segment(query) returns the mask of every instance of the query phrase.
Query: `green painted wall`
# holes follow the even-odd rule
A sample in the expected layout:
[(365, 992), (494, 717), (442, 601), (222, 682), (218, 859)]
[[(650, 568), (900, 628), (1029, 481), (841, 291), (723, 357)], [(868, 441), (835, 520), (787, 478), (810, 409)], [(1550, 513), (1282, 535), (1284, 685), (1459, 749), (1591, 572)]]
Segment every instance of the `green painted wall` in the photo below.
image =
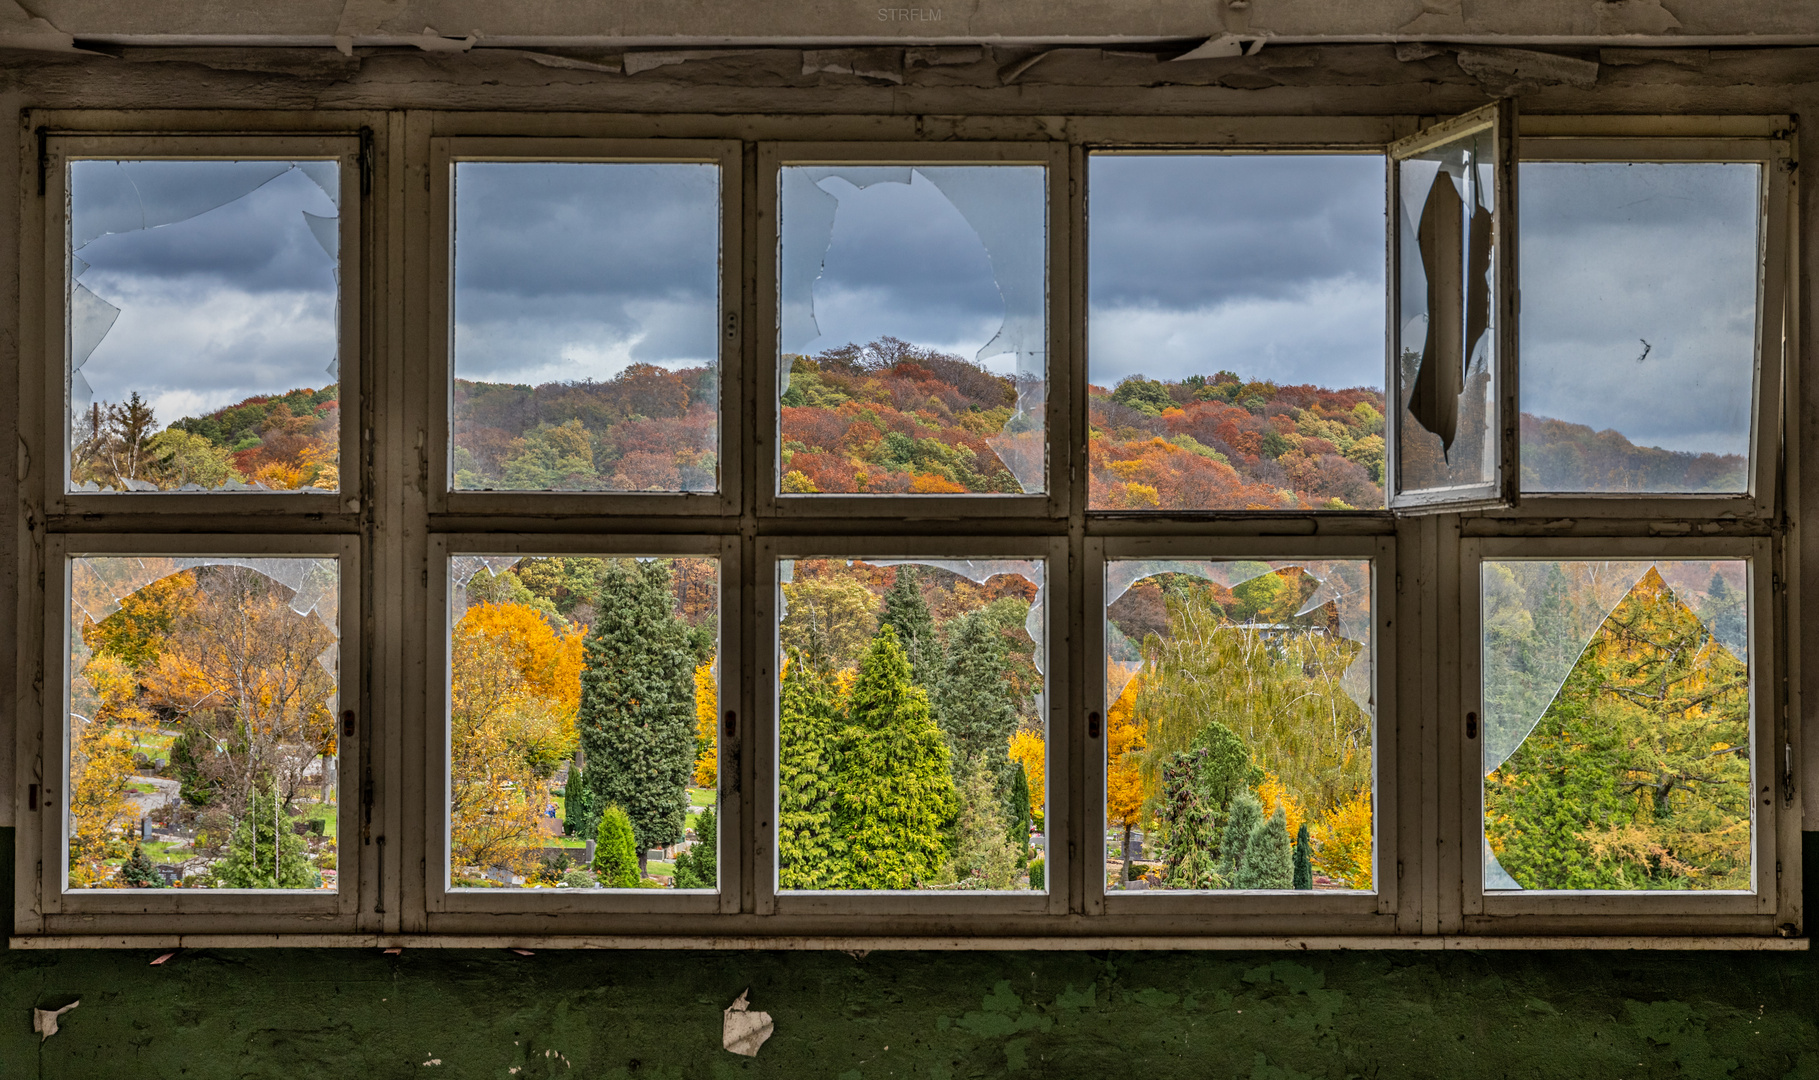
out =
[[(664, 1078), (742, 1076), (863, 1080), (1016, 1076), (1113, 1078), (1488, 1077), (1819, 1077), (1819, 987), (1812, 954), (1580, 953), (1057, 954), (977, 953), (648, 953), (457, 951), (198, 950), (150, 968), (151, 951), (6, 952), (0, 959), (0, 1077), (311, 1077)], [(753, 1007), (773, 1014), (777, 1032), (753, 1061), (720, 1050), (721, 1009), (749, 986)], [(81, 998), (57, 1035), (40, 1044), (28, 1011)], [(11, 830), (0, 830), (0, 852), (11, 867)]]

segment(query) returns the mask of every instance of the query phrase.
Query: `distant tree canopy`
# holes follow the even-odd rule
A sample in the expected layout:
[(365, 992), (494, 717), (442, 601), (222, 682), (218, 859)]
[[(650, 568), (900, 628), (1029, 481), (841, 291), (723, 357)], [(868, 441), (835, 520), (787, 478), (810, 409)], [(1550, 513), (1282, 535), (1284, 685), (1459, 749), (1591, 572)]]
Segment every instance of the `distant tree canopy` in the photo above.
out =
[(308, 487), (335, 491), (339, 486), (339, 427), (338, 387), (332, 385), (319, 390), (297, 389), (280, 395), (258, 396), (199, 417), (185, 417), (160, 430), (153, 409), (135, 391), (122, 403), (95, 402), (73, 422), (70, 474), (75, 485), (92, 484), (106, 490), (175, 490), (181, 488), (215, 489), (240, 485), (276, 490)]

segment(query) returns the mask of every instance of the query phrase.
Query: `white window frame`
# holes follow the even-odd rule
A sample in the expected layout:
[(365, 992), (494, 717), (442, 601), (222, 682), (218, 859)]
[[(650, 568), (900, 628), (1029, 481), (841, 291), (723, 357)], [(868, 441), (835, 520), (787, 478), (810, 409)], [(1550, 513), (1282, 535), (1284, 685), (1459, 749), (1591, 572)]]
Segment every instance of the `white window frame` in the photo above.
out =
[[(1070, 199), (1069, 149), (1066, 143), (999, 140), (964, 141), (932, 140), (895, 142), (759, 142), (755, 217), (757, 232), (756, 374), (758, 424), (753, 434), (756, 508), (761, 516), (789, 521), (838, 518), (895, 519), (989, 518), (1028, 521), (1066, 517), (1070, 507), (1069, 463), (1061, 448), (1071, 445), (1074, 413), (1069, 341), (1073, 318), (1067, 274), (1074, 243)], [(1044, 494), (944, 495), (781, 494), (780, 334), (779, 329), (782, 227), (780, 169), (794, 165), (865, 166), (1018, 165), (1043, 167), (1046, 178), (1046, 348), (1045, 435), (1047, 446)]]
[(1473, 720), (1484, 715), (1482, 691), (1482, 563), (1503, 560), (1748, 560), (1749, 644), (1754, 887), (1748, 892), (1644, 891), (1572, 891), (1488, 892), (1483, 888), (1482, 731), (1470, 738), (1458, 722), (1440, 724), (1442, 762), (1454, 762), (1460, 779), (1456, 842), (1461, 864), (1462, 930), (1486, 934), (1612, 932), (1613, 926), (1653, 925), (1659, 933), (1774, 933), (1782, 912), (1799, 908), (1801, 875), (1784, 871), (1800, 866), (1799, 795), (1781, 766), (1800, 754), (1799, 737), (1778, 691), (1786, 674), (1775, 646), (1777, 555), (1769, 538), (1650, 538), (1629, 536), (1562, 538), (1502, 537), (1463, 540), (1460, 550), (1460, 701)]
[[(1395, 539), (1391, 536), (1287, 537), (1098, 537), (1087, 541), (1085, 596), (1087, 655), (1093, 659), (1086, 669), (1088, 722), (1083, 808), (1096, 856), (1102, 846), (1108, 765), (1104, 721), (1110, 707), (1106, 673), (1106, 573), (1114, 561), (1159, 559), (1228, 561), (1367, 560), (1371, 563), (1373, 815), (1376, 836), (1372, 892), (1217, 891), (1108, 891), (1102, 871), (1085, 874), (1087, 912), (1139, 928), (1147, 921), (1166, 916), (1171, 924), (1204, 932), (1389, 934), (1397, 932), (1398, 874), (1402, 836), (1398, 826), (1398, 764), (1408, 751), (1393, 722), (1384, 725), (1382, 717), (1395, 718), (1397, 676), (1393, 585), (1396, 575)], [(1096, 871), (1104, 860), (1082, 860)]]
[[(365, 246), (362, 242), (372, 168), (359, 123), (345, 133), (301, 134), (289, 133), (207, 134), (55, 133), (54, 120), (46, 128), (42, 160), (44, 197), (25, 202), (24, 259), (38, 264), (40, 298), (43, 312), (38, 346), (47, 361), (41, 435), (43, 496), (47, 514), (309, 514), (349, 520), (363, 508), (366, 495), (360, 435), (362, 409)], [(340, 491), (335, 493), (281, 492), (77, 492), (66, 489), (70, 446), (69, 362), (66, 312), (69, 287), (68, 164), (76, 160), (331, 160), (340, 163), (338, 382), (340, 398)]]
[[(429, 370), (425, 408), (433, 433), (429, 439), (428, 489), (431, 514), (473, 516), (509, 514), (724, 515), (738, 513), (745, 442), (740, 392), (744, 378), (742, 322), (744, 209), (741, 143), (724, 139), (556, 137), (477, 135), (437, 136), (430, 140), (428, 243), (426, 254), (432, 270), (427, 306), (419, 326)], [(452, 450), (454, 355), (455, 165), (468, 162), (647, 163), (711, 164), (718, 168), (720, 188), (717, 323), (720, 400), (717, 405), (719, 489), (710, 493), (659, 492), (463, 491), (453, 489)]]
[[(341, 535), (191, 535), (110, 533), (106, 534), (53, 534), (45, 542), (45, 604), (38, 638), (44, 682), (40, 727), (20, 724), (20, 761), (33, 763), (33, 785), (42, 792), (36, 828), (25, 825), (18, 829), (19, 865), (35, 867), (36, 873), (16, 876), (14, 933), (91, 933), (98, 918), (112, 931), (146, 933), (211, 932), (272, 933), (294, 930), (301, 919), (315, 932), (352, 932), (378, 860), (367, 827), (372, 809), (362, 779), (371, 737), (362, 673), (361, 565), (358, 538)], [(177, 889), (67, 889), (68, 687), (69, 568), (72, 559), (87, 556), (333, 557), (338, 560), (340, 578), (338, 708), (356, 714), (355, 732), (338, 734), (337, 888), (332, 891)]]

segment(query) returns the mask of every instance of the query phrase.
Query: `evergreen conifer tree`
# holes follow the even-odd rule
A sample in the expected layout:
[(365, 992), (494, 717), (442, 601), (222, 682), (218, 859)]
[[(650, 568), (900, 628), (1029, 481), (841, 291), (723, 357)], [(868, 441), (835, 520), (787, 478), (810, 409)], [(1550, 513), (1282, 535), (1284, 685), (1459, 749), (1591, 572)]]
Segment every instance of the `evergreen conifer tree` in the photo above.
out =
[(779, 887), (785, 889), (821, 889), (842, 887), (845, 845), (834, 832), (836, 740), (840, 726), (834, 692), (826, 672), (794, 650), (790, 652), (780, 694), (779, 801), (778, 835)]
[(279, 807), (274, 783), (268, 790), (261, 790), (256, 784), (245, 815), (236, 825), (230, 837), (224, 858), (210, 868), (219, 888), (258, 888), (308, 889), (320, 885), (321, 877), (307, 859), (307, 841), (295, 833), (292, 818)]
[(639, 854), (635, 849), (634, 826), (622, 808), (608, 805), (602, 812), (597, 832), (594, 860), (591, 867), (601, 888), (638, 888), (642, 875)]
[(1238, 884), (1247, 860), (1248, 850), (1257, 826), (1264, 820), (1259, 800), (1247, 789), (1243, 789), (1233, 798), (1220, 845), (1218, 875), (1231, 888), (1247, 887)]
[(1018, 866), (1027, 866), (1029, 858), (1029, 834), (1032, 820), (1030, 794), (1027, 777), (1020, 763), (1013, 762), (1008, 837), (1018, 854)]
[(717, 820), (713, 807), (707, 807), (695, 818), (696, 843), (676, 858), (674, 884), (678, 889), (715, 888), (717, 883)]
[(1008, 744), (1018, 722), (1011, 686), (1004, 676), (1007, 639), (987, 620), (974, 611), (947, 621), (946, 662), (938, 673), (920, 683), (929, 689), (933, 713), (954, 754), (956, 777), (962, 775), (971, 759), (983, 759), (992, 767), (994, 784), (1002, 798), (1009, 795)]
[(1295, 842), (1293, 861), (1293, 888), (1297, 890), (1311, 890), (1313, 886), (1313, 876), (1311, 858), (1311, 841), (1308, 827), (1305, 820), (1298, 829)]
[(687, 798), (695, 751), (694, 667), (696, 658), (687, 625), (674, 615), (670, 568), (662, 560), (613, 560), (602, 573), (596, 621), (587, 638), (578, 723), (586, 763), (581, 780), (589, 795), (575, 808), (586, 812), (610, 804), (620, 806), (632, 824), (640, 873), (644, 870), (646, 850), (681, 839), (685, 826)]
[(984, 760), (975, 757), (965, 766), (958, 789), (959, 807), (955, 825), (957, 843), (953, 870), (962, 888), (1002, 890), (1012, 888), (1020, 861), (1016, 849), (1008, 837), (1002, 805), (994, 789), (994, 776)]
[(912, 684), (909, 664), (892, 625), (882, 627), (862, 660), (850, 699), (850, 716), (836, 782), (835, 829), (847, 845), (848, 889), (908, 889), (933, 877), (946, 856), (946, 830), (955, 808), (949, 750), (929, 714), (926, 692)]
[(914, 684), (926, 690), (932, 690), (932, 681), (942, 666), (942, 650), (936, 636), (934, 621), (920, 590), (919, 574), (913, 566), (899, 566), (897, 570), (895, 580), (884, 596), (885, 611), (879, 627), (889, 626), (895, 630), (898, 644), (906, 656)]
[(121, 868), (121, 875), (127, 886), (137, 888), (151, 888), (162, 887), (164, 882), (155, 865), (136, 842), (131, 856)]
[(1209, 755), (1203, 750), (1190, 754), (1176, 754), (1163, 767), (1162, 807), (1164, 879), (1172, 889), (1210, 889), (1223, 887), (1223, 881), (1214, 866), (1219, 847), (1215, 839), (1216, 817), (1206, 803), (1197, 770)]
[(1230, 881), (1230, 887), (1236, 889), (1290, 889), (1293, 883), (1293, 845), (1288, 837), (1284, 809), (1279, 804), (1269, 818), (1260, 818), (1253, 827), (1246, 845), (1242, 865)]

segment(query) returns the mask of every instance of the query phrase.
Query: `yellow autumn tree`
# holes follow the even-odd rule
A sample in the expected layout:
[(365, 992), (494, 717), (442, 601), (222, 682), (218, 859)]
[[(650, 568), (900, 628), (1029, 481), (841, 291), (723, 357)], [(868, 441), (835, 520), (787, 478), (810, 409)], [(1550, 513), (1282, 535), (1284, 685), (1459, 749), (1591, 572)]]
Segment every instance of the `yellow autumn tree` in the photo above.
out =
[(1126, 684), (1123, 691), (1107, 712), (1105, 734), (1107, 758), (1106, 805), (1107, 827), (1127, 834), (1141, 823), (1146, 796), (1141, 760), (1146, 744), (1146, 731), (1134, 714), (1134, 706), (1140, 691), (1140, 678), (1134, 676)]
[(1373, 847), (1372, 798), (1370, 790), (1359, 790), (1309, 829), (1314, 844), (1313, 865), (1320, 872), (1352, 889), (1369, 890), (1372, 886)]
[(152, 726), (153, 715), (137, 702), (137, 681), (128, 662), (115, 655), (100, 652), (87, 661), (79, 678), (86, 683), (83, 696), (93, 716), (71, 715), (69, 880), (72, 888), (108, 887), (117, 883), (105, 860), (123, 855), (118, 831), (131, 825), (137, 810), (126, 794), (133, 772), (134, 733)]
[(1039, 817), (1046, 806), (1045, 786), (1046, 747), (1041, 732), (1028, 728), (1021, 728), (1013, 734), (1008, 751), (1009, 757), (1019, 763), (1024, 770), (1030, 794), (1030, 803), (1033, 813)]
[(1292, 839), (1303, 822), (1308, 820), (1307, 808), (1287, 787), (1275, 773), (1266, 771), (1262, 782), (1256, 786), (1255, 792), (1261, 804), (1263, 816), (1268, 819), (1279, 806), (1284, 810), (1286, 829)]
[(558, 635), (539, 612), (522, 604), (502, 603), (472, 605), (455, 628), (451, 642), (450, 717), (451, 853), (457, 876), (477, 875), (494, 866), (526, 873), (541, 856), (543, 811), (549, 800), (549, 780), (559, 763), (573, 754), (577, 740), (574, 716), (579, 705), (580, 634)]
[(693, 779), (697, 787), (714, 788), (717, 782), (717, 689), (713, 670), (714, 664), (711, 660), (696, 668), (694, 675), (697, 754), (693, 771)]

